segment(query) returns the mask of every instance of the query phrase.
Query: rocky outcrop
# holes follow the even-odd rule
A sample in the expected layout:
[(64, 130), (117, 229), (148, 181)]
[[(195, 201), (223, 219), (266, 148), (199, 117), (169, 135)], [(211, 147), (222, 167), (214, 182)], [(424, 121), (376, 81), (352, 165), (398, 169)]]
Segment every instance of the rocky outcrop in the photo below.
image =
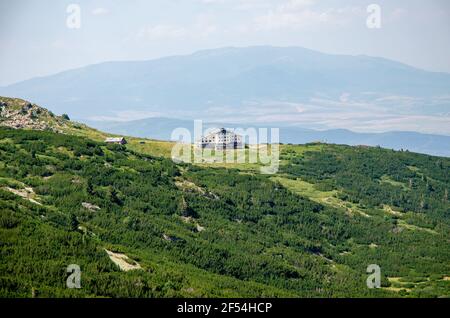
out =
[(55, 132), (62, 132), (63, 128), (67, 127), (67, 123), (68, 121), (60, 117), (54, 115), (46, 109), (42, 108), (35, 104), (32, 104), (24, 100), (14, 98), (0, 97), (0, 126), (9, 127), (15, 129), (49, 130)]
[(101, 209), (99, 206), (86, 202), (82, 202), (82, 206), (86, 209), (91, 210), (89, 211), (93, 212), (97, 211)]

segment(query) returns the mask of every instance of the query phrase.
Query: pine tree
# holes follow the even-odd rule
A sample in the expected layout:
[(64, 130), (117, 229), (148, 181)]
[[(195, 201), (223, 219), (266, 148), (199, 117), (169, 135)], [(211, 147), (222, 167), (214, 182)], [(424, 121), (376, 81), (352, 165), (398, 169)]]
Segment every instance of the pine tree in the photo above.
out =
[(78, 228), (79, 223), (76, 216), (74, 215), (76, 214), (71, 213), (69, 217), (70, 217), (70, 230), (72, 231), (76, 231)]

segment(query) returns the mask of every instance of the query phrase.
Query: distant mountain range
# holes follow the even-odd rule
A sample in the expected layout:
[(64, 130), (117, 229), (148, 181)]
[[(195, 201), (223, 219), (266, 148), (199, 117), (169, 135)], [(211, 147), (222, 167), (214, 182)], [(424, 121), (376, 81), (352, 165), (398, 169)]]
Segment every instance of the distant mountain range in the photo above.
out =
[[(347, 103), (349, 107), (356, 109), (352, 102), (360, 102), (359, 108), (368, 107), (362, 103), (382, 98), (374, 107), (384, 109), (392, 102), (397, 105), (390, 113), (404, 113), (441, 114), (450, 112), (450, 74), (423, 71), (394, 61), (366, 56), (331, 55), (297, 47), (277, 47), (261, 46), (244, 48), (226, 48), (202, 51), (191, 55), (170, 57), (147, 61), (121, 62), (108, 62), (67, 71), (55, 75), (36, 78), (11, 85), (0, 89), (0, 94), (25, 98), (50, 107), (56, 112), (68, 113), (74, 117), (108, 116), (121, 111), (148, 111), (198, 116), (210, 109), (221, 107), (239, 111), (243, 106), (277, 104), (282, 108), (286, 103), (311, 103), (311, 99), (316, 99)], [(216, 111), (211, 113), (219, 118), (223, 115)], [(422, 100), (417, 105), (413, 103), (416, 99)]]
[[(358, 133), (343, 129), (337, 129), (320, 131), (289, 126), (282, 126), (278, 124), (274, 124), (270, 126), (251, 126), (255, 128), (280, 128), (280, 142), (297, 144), (315, 142), (319, 141), (328, 143), (354, 145), (380, 146), (384, 148), (399, 150), (403, 149), (415, 152), (450, 157), (450, 136), (444, 136), (411, 132), (364, 133)], [(139, 120), (125, 122), (91, 121), (87, 122), (90, 126), (112, 134), (127, 135), (164, 140), (170, 140), (172, 132), (179, 127), (188, 129), (194, 137), (194, 126), (193, 121), (164, 118), (148, 118)], [(237, 128), (247, 129), (249, 126), (215, 122), (217, 123), (203, 123), (203, 129), (216, 127)]]
[[(149, 61), (115, 62), (102, 63), (43, 77), (36, 78), (0, 88), (0, 95), (24, 98), (45, 106), (57, 114), (67, 113), (74, 119), (92, 124), (93, 120), (109, 122), (102, 124), (97, 121), (96, 127), (102, 126), (129, 134), (167, 139), (167, 133), (172, 126), (170, 121), (158, 119), (139, 122), (133, 120), (151, 117), (182, 119), (184, 125), (191, 124), (193, 119), (200, 119), (212, 123), (221, 122), (254, 127), (276, 125), (283, 128), (284, 141), (298, 143), (313, 139), (322, 139), (332, 142), (354, 144), (377, 144), (398, 149), (402, 148), (433, 154), (449, 154), (447, 138), (433, 135), (450, 135), (450, 74), (424, 71), (398, 62), (376, 57), (326, 54), (299, 47), (282, 47), (259, 46), (243, 48), (225, 48), (201, 51), (190, 55), (168, 57)], [(371, 134), (385, 131), (413, 131), (418, 133), (393, 133)], [(128, 124), (118, 124), (113, 121), (134, 121)], [(365, 132), (361, 135), (347, 130)]]

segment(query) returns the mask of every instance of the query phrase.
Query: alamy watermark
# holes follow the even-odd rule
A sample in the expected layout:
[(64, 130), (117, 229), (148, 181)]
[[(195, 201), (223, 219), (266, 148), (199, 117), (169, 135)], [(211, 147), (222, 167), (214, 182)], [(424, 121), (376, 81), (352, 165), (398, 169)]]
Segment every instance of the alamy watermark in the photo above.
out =
[(367, 273), (370, 274), (367, 278), (366, 283), (368, 288), (371, 289), (377, 288), (381, 288), (381, 269), (379, 265), (375, 264), (370, 264), (367, 268)]
[(78, 289), (81, 288), (81, 269), (79, 265), (75, 264), (71, 264), (67, 267), (66, 272), (70, 274), (66, 280), (66, 284), (67, 288), (74, 289), (74, 288)]
[(367, 13), (370, 15), (367, 17), (366, 24), (369, 29), (380, 29), (381, 27), (381, 6), (378, 4), (370, 4), (367, 8)]
[(256, 164), (260, 165), (260, 172), (264, 174), (274, 174), (278, 172), (279, 166), (280, 145), (279, 138), (279, 128), (271, 128), (269, 133), (269, 128), (210, 128), (203, 131), (203, 124), (201, 120), (196, 120), (194, 123), (194, 137), (188, 128), (177, 128), (172, 132), (171, 139), (176, 141), (171, 153), (173, 161), (178, 163), (182, 162), (186, 163), (235, 164)]
[(81, 27), (81, 8), (79, 4), (69, 4), (66, 9), (66, 12), (68, 15), (66, 19), (66, 24), (67, 28), (72, 29), (80, 29)]

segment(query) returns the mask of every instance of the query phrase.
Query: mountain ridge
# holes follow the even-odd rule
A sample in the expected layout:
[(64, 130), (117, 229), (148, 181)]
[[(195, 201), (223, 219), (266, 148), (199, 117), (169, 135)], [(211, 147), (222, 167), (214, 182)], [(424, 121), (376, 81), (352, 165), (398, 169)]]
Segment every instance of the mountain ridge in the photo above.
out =
[[(234, 47), (201, 51), (187, 55), (178, 55), (149, 60), (105, 62), (65, 71), (52, 75), (31, 79), (0, 88), (2, 95), (18, 96), (47, 105), (54, 105), (56, 112), (69, 112), (71, 108), (75, 117), (83, 116), (87, 117), (119, 110), (149, 110), (158, 111), (158, 106), (174, 112), (183, 113), (197, 112), (211, 106), (238, 108), (248, 102), (261, 100), (306, 102), (312, 97), (321, 95), (331, 99), (338, 99), (342, 93), (354, 93), (356, 99), (365, 98), (364, 93), (375, 92), (380, 98), (385, 94), (398, 95), (409, 95), (421, 98), (429, 97), (434, 94), (449, 94), (450, 74), (439, 72), (429, 72), (401, 63), (382, 58), (372, 57), (328, 54), (298, 47), (281, 47), (257, 46), (240, 48)], [(435, 113), (440, 111), (430, 102), (430, 106), (417, 111)], [(86, 110), (86, 103), (96, 105), (97, 109)]]
[[(349, 133), (341, 139), (331, 139), (334, 143), (379, 145), (387, 147), (448, 156), (448, 144), (441, 136), (450, 136), (450, 74), (439, 72), (430, 72), (384, 58), (323, 53), (299, 47), (283, 47), (255, 46), (242, 48), (234, 47), (204, 50), (186, 55), (177, 55), (150, 60), (105, 62), (33, 79), (0, 88), (0, 95), (17, 96), (49, 107), (57, 114), (66, 113), (81, 122), (91, 122), (96, 118), (140, 119), (148, 117), (177, 118), (184, 120), (202, 119), (206, 122), (240, 122), (244, 126), (276, 126), (288, 131), (284, 143), (305, 143), (303, 136), (294, 137), (297, 129), (284, 127), (303, 127), (324, 132), (336, 129), (349, 129)], [(367, 135), (371, 131), (384, 131), (391, 133), (378, 143)], [(162, 127), (157, 136), (167, 135), (166, 128)], [(404, 131), (410, 131), (410, 138), (404, 138)], [(311, 140), (328, 138), (317, 135)], [(358, 131), (362, 136), (357, 137), (353, 131)], [(145, 138), (153, 135), (138, 135)]]
[[(124, 135), (132, 138), (136, 143), (139, 138), (152, 139), (158, 142), (170, 142), (172, 130), (180, 127), (187, 128), (193, 136), (193, 121), (164, 118), (149, 118), (126, 122), (88, 121), (82, 124), (54, 114), (45, 108), (22, 99), (5, 97), (0, 97), (0, 125), (15, 128), (23, 128), (43, 130), (51, 130), (56, 132), (87, 136), (100, 141), (110, 135)], [(397, 150), (405, 150), (437, 156), (450, 157), (450, 136), (414, 133), (401, 131), (380, 133), (359, 133), (344, 129), (334, 129), (321, 131), (299, 127), (281, 126), (275, 124), (267, 126), (252, 126), (252, 128), (280, 127), (280, 142), (288, 144), (305, 144), (313, 142), (319, 142), (337, 144), (344, 144), (352, 146), (364, 146), (380, 147)], [(241, 128), (246, 129), (251, 127), (244, 125), (215, 122), (207, 122), (202, 124), (204, 129), (210, 128), (225, 127), (232, 129)]]
[[(210, 128), (224, 127), (232, 129), (240, 128), (245, 129), (250, 128), (268, 128), (275, 127), (280, 129), (280, 143), (301, 144), (320, 141), (325, 143), (344, 144), (352, 146), (365, 145), (374, 147), (379, 146), (385, 148), (397, 150), (407, 150), (412, 152), (423, 153), (433, 155), (450, 157), (450, 136), (420, 133), (409, 131), (393, 131), (377, 133), (362, 133), (356, 132), (346, 129), (317, 130), (291, 126), (282, 125), (278, 123), (269, 123), (266, 125), (247, 125), (219, 122), (203, 122), (203, 129)], [(84, 122), (97, 129), (111, 133), (144, 138), (151, 138), (161, 140), (170, 140), (172, 131), (179, 127), (187, 128), (193, 136), (193, 121), (159, 117), (154, 117), (138, 120), (121, 122), (107, 121), (86, 121)]]
[(390, 63), (394, 62), (395, 64), (402, 65), (405, 67), (427, 72), (439, 74), (450, 75), (450, 72), (430, 70), (427, 70), (423, 68), (388, 58), (375, 56), (364, 54), (351, 54), (327, 53), (312, 49), (300, 46), (282, 46), (260, 45), (256, 45), (252, 46), (230, 46), (205, 49), (199, 50), (184, 54), (177, 54), (147, 59), (125, 60), (110, 60), (96, 63), (92, 63), (59, 71), (52, 73), (30, 77), (11, 83), (3, 85), (0, 85), (0, 88), (5, 88), (24, 82), (36, 79), (40, 79), (86, 68), (93, 66), (105, 64), (126, 63), (142, 63), (167, 59), (199, 55), (206, 55), (218, 50), (233, 50), (247, 48), (264, 48), (287, 49), (303, 49), (303, 50), (330, 56), (345, 56), (349, 57), (373, 59), (381, 61), (385, 61)]

